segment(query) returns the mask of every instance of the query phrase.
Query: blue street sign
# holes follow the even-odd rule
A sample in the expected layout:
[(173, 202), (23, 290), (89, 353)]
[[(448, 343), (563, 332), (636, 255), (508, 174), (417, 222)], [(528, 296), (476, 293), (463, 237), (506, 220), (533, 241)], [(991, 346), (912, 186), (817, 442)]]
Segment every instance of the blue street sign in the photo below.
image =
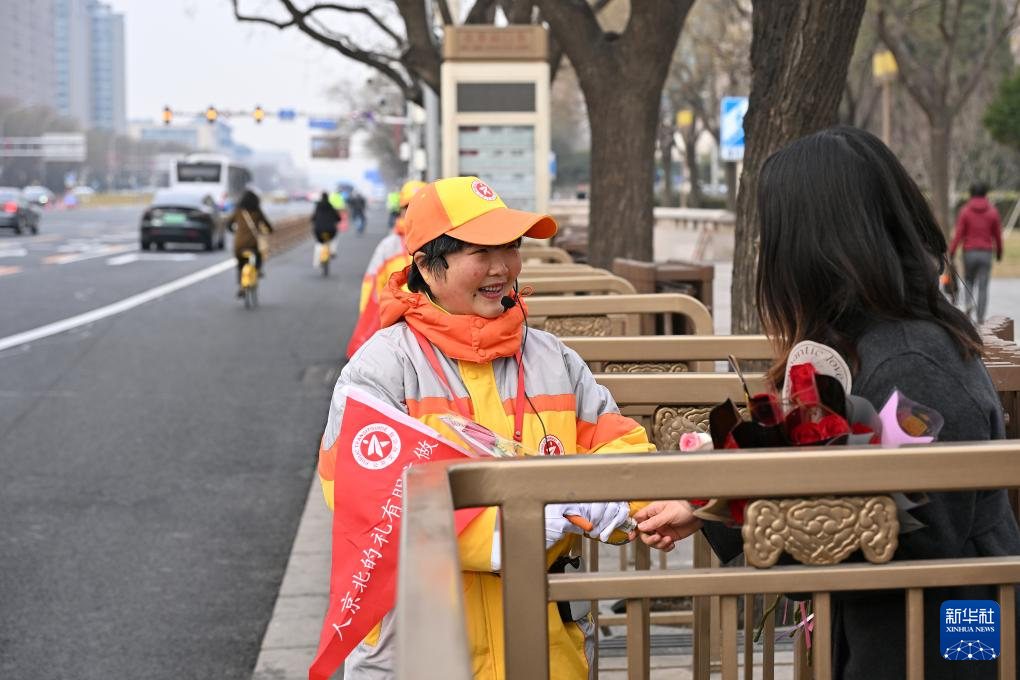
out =
[(309, 119), (308, 124), (309, 128), (328, 130), (337, 130), (337, 122), (333, 119), (324, 119), (320, 118), (318, 119), (312, 118), (314, 119)]
[(744, 153), (744, 140), (743, 119), (748, 108), (748, 97), (724, 97), (721, 101), (720, 136), (720, 158), (725, 161), (741, 161)]
[(293, 109), (280, 109), (278, 113), (278, 119), (282, 121), (290, 121), (295, 119), (296, 115), (296, 111)]

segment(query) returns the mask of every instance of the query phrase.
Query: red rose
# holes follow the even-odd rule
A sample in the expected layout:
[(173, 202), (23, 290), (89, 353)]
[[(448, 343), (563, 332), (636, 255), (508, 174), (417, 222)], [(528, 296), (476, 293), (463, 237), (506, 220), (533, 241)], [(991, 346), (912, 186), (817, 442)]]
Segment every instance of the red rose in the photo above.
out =
[(790, 433), (790, 437), (793, 443), (797, 445), (807, 445), (819, 442), (823, 439), (823, 434), (821, 429), (818, 424), (807, 422), (802, 422), (793, 427)]
[(749, 502), (747, 499), (729, 500), (728, 502), (728, 506), (731, 516), (737, 525), (743, 525), (745, 517), (745, 509)]
[(793, 403), (803, 406), (811, 406), (818, 405), (820, 401), (815, 381), (816, 369), (811, 363), (802, 363), (791, 366), (790, 373), (790, 395)]
[(706, 499), (694, 499), (687, 501), (693, 506), (699, 508), (705, 506), (709, 501)]
[(881, 436), (874, 432), (874, 430), (866, 425), (859, 423), (855, 424), (851, 425), (851, 432), (854, 434), (866, 434), (873, 433), (873, 436), (869, 440), (869, 444), (879, 444), (881, 440)]
[(834, 414), (825, 416), (819, 421), (818, 425), (821, 430), (823, 439), (829, 439), (850, 432), (849, 426), (844, 418)]

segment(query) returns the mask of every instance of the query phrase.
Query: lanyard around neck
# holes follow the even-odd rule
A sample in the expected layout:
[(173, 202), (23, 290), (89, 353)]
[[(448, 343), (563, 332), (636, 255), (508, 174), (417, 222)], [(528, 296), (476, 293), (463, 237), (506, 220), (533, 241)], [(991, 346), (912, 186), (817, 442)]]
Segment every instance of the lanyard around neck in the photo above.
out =
[[(471, 416), (456, 397), (452, 388), (444, 373), (431, 343), (416, 329), (408, 325), (414, 335), (427, 360), (437, 377), (447, 389), (454, 405), (463, 417), (471, 419)], [(517, 394), (515, 402), (514, 441), (522, 443), (524, 414), (526, 397), (524, 377), (524, 367), (522, 354), (519, 349), (515, 355), (518, 368)]]

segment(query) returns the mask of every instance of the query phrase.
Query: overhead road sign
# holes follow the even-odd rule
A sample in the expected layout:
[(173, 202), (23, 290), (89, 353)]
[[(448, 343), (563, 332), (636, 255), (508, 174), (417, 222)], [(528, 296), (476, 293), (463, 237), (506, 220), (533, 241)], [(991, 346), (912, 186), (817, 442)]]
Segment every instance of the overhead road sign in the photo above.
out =
[(337, 121), (333, 119), (321, 118), (311, 118), (308, 122), (309, 128), (327, 130), (337, 130)]

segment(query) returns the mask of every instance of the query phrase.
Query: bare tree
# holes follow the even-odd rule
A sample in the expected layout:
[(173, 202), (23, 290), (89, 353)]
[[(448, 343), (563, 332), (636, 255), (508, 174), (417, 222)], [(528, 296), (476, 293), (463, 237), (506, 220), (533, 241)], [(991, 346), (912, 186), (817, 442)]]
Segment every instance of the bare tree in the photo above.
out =
[(749, 108), (744, 120), (746, 147), (738, 197), (732, 293), (732, 333), (757, 333), (761, 325), (754, 304), (754, 289), (757, 247), (757, 222), (756, 199), (758, 176), (765, 159), (772, 153), (793, 140), (834, 124), (857, 34), (865, 8), (866, 0), (832, 0), (822, 3), (811, 0), (753, 0), (751, 63), (752, 75)]
[[(992, 55), (1016, 25), (1020, 3), (1012, 2), (1009, 10), (1001, 0), (986, 0), (982, 3), (960, 0), (940, 0), (933, 2), (894, 0), (877, 0), (877, 30), (879, 36), (896, 58), (902, 83), (926, 115), (929, 128), (929, 178), (934, 212), (943, 230), (948, 233), (951, 226), (950, 191), (952, 137), (954, 121), (986, 72)], [(964, 29), (968, 19), (977, 21), (981, 28), (976, 35)], [(983, 22), (973, 15), (977, 11), (984, 11)], [(925, 21), (936, 30), (925, 30)]]
[[(607, 267), (615, 256), (652, 259), (652, 218), (655, 140), (662, 87), (682, 25), (693, 0), (643, 0), (631, 3), (626, 26), (621, 32), (603, 30), (596, 15), (612, 0), (535, 0), (532, 7), (527, 0), (475, 0), (466, 21), (491, 22), (497, 4), (517, 20), (528, 18), (547, 22), (554, 40), (552, 67), (563, 54), (572, 62), (584, 93), (592, 132), (591, 221), (589, 227), (589, 257), (593, 263)], [(399, 86), (407, 99), (421, 103), (423, 86), (439, 91), (441, 54), (432, 15), (421, 0), (393, 0), (375, 7), (322, 2), (301, 8), (292, 0), (278, 0), (283, 17), (252, 16), (239, 11), (239, 0), (232, 0), (237, 20), (268, 24), (284, 30), (293, 27), (346, 56), (374, 68)], [(382, 44), (373, 43), (364, 30), (355, 37), (349, 23), (354, 16), (372, 24), (383, 37)], [(321, 18), (329, 12), (344, 17), (347, 28), (342, 31), (328, 27)], [(437, 0), (437, 10), (443, 21), (454, 21), (444, 0)]]
[[(719, 145), (720, 103), (723, 96), (746, 93), (750, 80), (750, 66), (748, 54), (751, 37), (751, 8), (749, 0), (726, 0), (722, 2), (695, 5), (690, 14), (684, 33), (674, 54), (672, 67), (665, 87), (674, 111), (686, 109), (693, 113), (693, 123), (678, 130), (684, 143), (688, 176), (691, 186), (690, 204), (695, 207), (702, 204), (700, 182), (695, 145), (702, 132), (708, 132)], [(726, 163), (728, 191), (735, 200), (736, 191), (736, 164)]]
[[(394, 83), (408, 100), (421, 105), (423, 101), (423, 84), (439, 92), (441, 56), (435, 36), (432, 16), (427, 13), (423, 0), (396, 0), (378, 4), (379, 8), (347, 3), (316, 3), (302, 8), (292, 0), (277, 0), (282, 16), (272, 17), (243, 13), (240, 7), (241, 0), (232, 0), (235, 18), (239, 21), (270, 25), (282, 30), (294, 28), (348, 58), (371, 67)], [(439, 0), (443, 21), (452, 21), (445, 0)], [(355, 19), (361, 19), (361, 26), (370, 25), (374, 31), (355, 31), (359, 26)], [(483, 10), (493, 3), (480, 0)]]
[(592, 134), (592, 183), (590, 197), (589, 260), (597, 266), (609, 266), (615, 256), (652, 260), (654, 154), (662, 88), (674, 49), (692, 0), (643, 0), (631, 3), (627, 25), (621, 33), (604, 31), (597, 21), (595, 9), (583, 0), (537, 0), (536, 4), (576, 71), (585, 97)]

